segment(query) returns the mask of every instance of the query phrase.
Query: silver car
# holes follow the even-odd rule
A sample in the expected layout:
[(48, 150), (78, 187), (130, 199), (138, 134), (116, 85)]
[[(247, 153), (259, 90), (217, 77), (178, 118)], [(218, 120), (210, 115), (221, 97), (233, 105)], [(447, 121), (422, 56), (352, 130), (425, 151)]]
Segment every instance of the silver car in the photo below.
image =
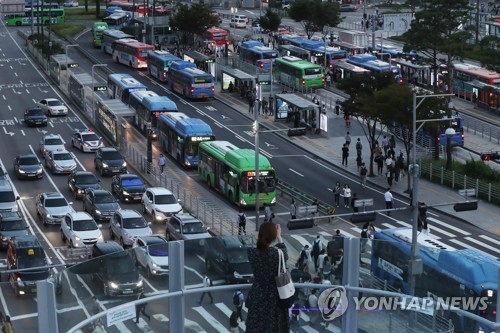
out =
[(68, 114), (68, 108), (59, 100), (55, 98), (46, 98), (48, 99), (43, 99), (38, 102), (37, 101), (37, 106), (39, 106), (44, 112), (47, 116), (64, 116)]
[(53, 174), (67, 173), (71, 173), (78, 168), (73, 154), (65, 150), (58, 150), (56, 151), (49, 151), (46, 155), (45, 162), (45, 166), (50, 169)]
[(137, 266), (142, 266), (145, 270), (148, 277), (163, 275), (168, 275), (168, 244), (164, 237), (157, 235), (153, 235), (151, 236), (147, 236), (137, 237), (133, 247), (134, 248), (133, 255)]
[(60, 135), (50, 134), (45, 134), (47, 135), (43, 135), (39, 144), (39, 148), (43, 158), (45, 158), (47, 152), (51, 151), (55, 151), (61, 149), (65, 149), (65, 143), (61, 136)]
[(46, 192), (40, 194), (36, 196), (36, 205), (37, 215), (45, 226), (49, 224), (60, 224), (65, 215), (75, 211), (72, 207), (66, 200), (63, 195), (57, 192)]
[(142, 236), (149, 236), (153, 234), (149, 224), (140, 213), (134, 210), (126, 209), (120, 209), (114, 213), (110, 221), (110, 225), (109, 230), (111, 239), (118, 239), (120, 244), (124, 247), (133, 245), (137, 237)]

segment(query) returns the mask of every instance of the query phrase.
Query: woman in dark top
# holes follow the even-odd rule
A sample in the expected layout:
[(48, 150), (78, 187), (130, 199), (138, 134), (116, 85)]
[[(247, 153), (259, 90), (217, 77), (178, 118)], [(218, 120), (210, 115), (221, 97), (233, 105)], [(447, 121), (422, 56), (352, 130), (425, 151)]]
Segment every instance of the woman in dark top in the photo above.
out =
[[(282, 241), (281, 236), (281, 230), (280, 226), (272, 223), (265, 223), (260, 225), (257, 243), (257, 248), (252, 248), (248, 249), (248, 256), (254, 275), (254, 281), (247, 297), (246, 304), (248, 308), (248, 314), (246, 322), (246, 333), (289, 333), (290, 327), (288, 309), (279, 305), (279, 297), (275, 280), (278, 273), (279, 255), (277, 247), (282, 250), (286, 261), (288, 257), (285, 245)], [(276, 247), (272, 244), (277, 241)]]

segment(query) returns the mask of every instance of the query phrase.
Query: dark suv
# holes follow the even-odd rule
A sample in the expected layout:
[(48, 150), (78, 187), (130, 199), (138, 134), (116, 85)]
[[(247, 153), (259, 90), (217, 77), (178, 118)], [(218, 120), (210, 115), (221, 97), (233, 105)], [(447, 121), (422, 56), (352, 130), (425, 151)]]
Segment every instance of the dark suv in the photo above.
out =
[(92, 260), (95, 261), (93, 266), (98, 270), (92, 274), (92, 279), (96, 282), (102, 284), (105, 297), (116, 296), (130, 296), (137, 295), (143, 292), (144, 288), (144, 282), (128, 252), (123, 249), (120, 245), (114, 242), (101, 242), (95, 244), (92, 249)]
[(86, 189), (99, 189), (101, 188), (100, 184), (100, 180), (96, 178), (96, 176), (91, 172), (78, 170), (71, 173), (68, 178), (68, 189), (72, 192), (75, 199), (82, 198), (84, 195)]
[(101, 176), (112, 174), (120, 174), (127, 173), (127, 163), (119, 152), (114, 148), (106, 147), (97, 149), (94, 159), (94, 165), (96, 170), (100, 171)]
[(82, 199), (83, 203), (83, 210), (89, 213), (93, 217), (96, 222), (109, 222), (114, 212), (120, 209), (120, 206), (117, 202), (113, 195), (109, 192), (105, 190), (99, 189), (87, 189)]
[(253, 280), (253, 273), (249, 261), (247, 252), (249, 248), (256, 246), (256, 242), (254, 237), (249, 235), (239, 236), (224, 236), (208, 239), (206, 249), (206, 256), (205, 260), (207, 273), (214, 277), (224, 279), (228, 284), (241, 283), (251, 283)]
[(11, 237), (15, 237), (24, 236), (28, 235), (28, 227), (24, 222), (19, 212), (0, 212), (0, 249), (7, 249), (8, 243)]

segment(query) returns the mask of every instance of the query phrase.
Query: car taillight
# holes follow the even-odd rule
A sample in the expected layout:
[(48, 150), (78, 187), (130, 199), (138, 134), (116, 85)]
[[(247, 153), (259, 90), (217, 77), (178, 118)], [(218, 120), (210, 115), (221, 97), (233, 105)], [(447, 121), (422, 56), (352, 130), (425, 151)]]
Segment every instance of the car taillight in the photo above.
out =
[(190, 91), (191, 94), (194, 94), (194, 88), (191, 88)]
[[(305, 80), (303, 78), (302, 83), (303, 87), (305, 84)], [(324, 82), (324, 79), (323, 80)]]

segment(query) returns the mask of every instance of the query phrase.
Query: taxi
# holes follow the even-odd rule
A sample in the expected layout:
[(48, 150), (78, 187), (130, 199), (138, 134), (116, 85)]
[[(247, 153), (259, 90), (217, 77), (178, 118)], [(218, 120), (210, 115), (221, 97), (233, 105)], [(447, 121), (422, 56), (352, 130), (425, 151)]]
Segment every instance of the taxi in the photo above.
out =
[(84, 152), (94, 152), (98, 149), (105, 146), (104, 145), (102, 138), (97, 135), (92, 129), (85, 129), (81, 130), (77, 130), (72, 134), (71, 141), (72, 146), (77, 148)]

